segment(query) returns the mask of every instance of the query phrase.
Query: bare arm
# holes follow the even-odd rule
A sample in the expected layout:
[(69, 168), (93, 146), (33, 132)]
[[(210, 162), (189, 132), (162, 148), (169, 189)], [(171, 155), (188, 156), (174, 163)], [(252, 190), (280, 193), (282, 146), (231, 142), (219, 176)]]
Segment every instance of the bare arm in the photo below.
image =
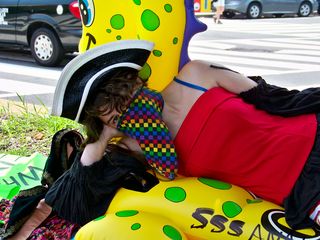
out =
[[(257, 83), (245, 76), (241, 74), (226, 70), (219, 69), (210, 67), (211, 63), (197, 60), (198, 61), (192, 61), (187, 64), (180, 72), (178, 76), (182, 80), (202, 86), (208, 89), (215, 87), (221, 87), (231, 92), (238, 94), (245, 91), (249, 90), (257, 85)], [(215, 66), (221, 66), (220, 64)]]
[(80, 160), (83, 165), (86, 166), (90, 165), (97, 161), (101, 160), (104, 154), (107, 147), (109, 141), (114, 137), (118, 136), (122, 136), (122, 134), (116, 129), (112, 127), (105, 125), (104, 124), (104, 128), (98, 140), (98, 141), (86, 145)]

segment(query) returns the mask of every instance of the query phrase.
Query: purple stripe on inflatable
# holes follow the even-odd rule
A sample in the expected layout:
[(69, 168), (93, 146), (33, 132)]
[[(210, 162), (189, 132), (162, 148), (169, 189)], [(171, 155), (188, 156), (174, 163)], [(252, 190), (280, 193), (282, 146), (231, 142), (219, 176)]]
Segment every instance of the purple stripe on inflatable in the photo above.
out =
[(191, 39), (196, 33), (202, 32), (206, 30), (207, 29), (207, 25), (198, 20), (195, 16), (194, 11), (194, 0), (185, 0), (186, 18), (186, 25), (184, 35), (184, 41), (182, 47), (179, 66), (179, 71), (188, 61), (189, 63), (190, 59), (188, 55), (188, 46)]

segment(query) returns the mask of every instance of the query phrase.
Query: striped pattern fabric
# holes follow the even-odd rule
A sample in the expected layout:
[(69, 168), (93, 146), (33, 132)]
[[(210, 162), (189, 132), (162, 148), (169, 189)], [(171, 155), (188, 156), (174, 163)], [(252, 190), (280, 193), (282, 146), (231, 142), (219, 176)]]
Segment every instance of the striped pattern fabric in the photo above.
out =
[(156, 170), (162, 175), (170, 179), (174, 179), (177, 171), (177, 157), (172, 138), (170, 133), (167, 127), (163, 121), (161, 115), (164, 103), (161, 94), (146, 87), (142, 87), (135, 95), (128, 108), (122, 115), (118, 123), (118, 129), (127, 135), (137, 140), (150, 166)]

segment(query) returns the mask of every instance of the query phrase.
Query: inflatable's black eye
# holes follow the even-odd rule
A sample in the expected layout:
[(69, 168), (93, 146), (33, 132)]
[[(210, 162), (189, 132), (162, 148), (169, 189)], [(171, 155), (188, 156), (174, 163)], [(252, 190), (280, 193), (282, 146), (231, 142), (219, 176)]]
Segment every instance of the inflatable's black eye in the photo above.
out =
[(79, 6), (82, 19), (83, 24), (88, 27), (88, 26), (92, 25), (92, 24), (94, 20), (95, 14), (93, 0), (79, 0)]

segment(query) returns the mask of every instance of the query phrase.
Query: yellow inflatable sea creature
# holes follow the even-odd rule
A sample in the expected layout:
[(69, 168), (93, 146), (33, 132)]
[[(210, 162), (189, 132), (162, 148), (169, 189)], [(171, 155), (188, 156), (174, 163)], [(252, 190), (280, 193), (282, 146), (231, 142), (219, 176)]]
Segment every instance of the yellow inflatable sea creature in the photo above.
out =
[(109, 0), (79, 0), (79, 6), (82, 18), (83, 31), (81, 40), (79, 46), (79, 51), (81, 52), (105, 43), (119, 40), (138, 39), (149, 40), (155, 43), (155, 49), (140, 74), (141, 77), (149, 82), (149, 87), (160, 91), (171, 81), (185, 63), (189, 62), (188, 51), (188, 45), (192, 36), (197, 33), (206, 29), (206, 25), (196, 19), (194, 15), (193, 4), (192, 0)]
[(314, 229), (306, 229), (299, 231), (295, 231), (289, 228), (284, 219), (284, 210), (279, 206), (257, 198), (250, 193), (239, 187), (223, 182), (205, 178), (191, 178), (179, 177), (173, 181), (161, 181), (147, 192), (141, 192), (129, 190), (123, 188), (116, 194), (105, 215), (89, 223), (80, 229), (75, 238), (77, 240), (138, 239), (150, 239), (154, 240), (161, 239), (172, 239), (177, 240), (181, 239), (206, 240), (212, 239), (223, 240), (233, 239), (242, 240), (281, 240), (288, 239), (313, 240), (320, 239), (320, 234)]
[[(311, 240), (320, 240), (320, 234), (314, 229), (304, 229), (300, 231), (295, 231), (289, 228), (284, 218), (284, 211), (282, 207), (257, 198), (252, 194), (239, 187), (227, 183), (205, 178), (188, 178), (180, 176), (173, 181), (161, 181), (145, 193), (122, 188), (116, 194), (105, 215), (83, 226), (75, 236), (75, 240), (97, 240), (114, 239), (119, 240), (150, 239), (154, 240), (171, 239), (175, 240), (186, 239), (206, 240), (211, 239), (225, 240), (229, 239), (264, 240), (300, 239)], [(79, 47), (81, 52), (105, 43), (119, 40), (136, 39), (148, 40), (155, 43), (155, 49), (140, 74), (142, 78), (149, 81), (149, 87), (161, 91), (174, 77), (185, 63), (189, 62), (188, 51), (188, 45), (191, 38), (195, 33), (206, 30), (206, 26), (198, 21), (194, 15), (193, 0), (78, 0), (83, 22), (83, 33)]]

